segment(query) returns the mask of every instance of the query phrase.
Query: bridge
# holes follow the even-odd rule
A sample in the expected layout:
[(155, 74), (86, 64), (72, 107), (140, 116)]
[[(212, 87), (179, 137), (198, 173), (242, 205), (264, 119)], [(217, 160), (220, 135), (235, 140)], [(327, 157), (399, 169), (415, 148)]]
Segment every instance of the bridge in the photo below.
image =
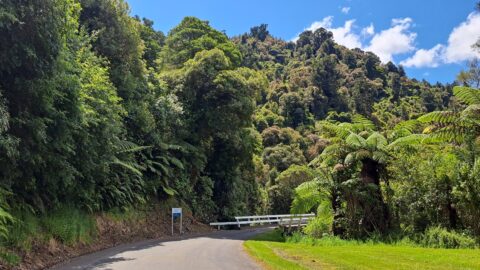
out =
[(223, 226), (238, 226), (239, 229), (243, 225), (247, 225), (251, 226), (269, 224), (278, 224), (279, 227), (285, 227), (289, 229), (295, 227), (305, 226), (311, 219), (315, 218), (315, 214), (310, 213), (308, 214), (292, 214), (270, 215), (246, 216), (236, 216), (235, 221), (223, 222), (214, 222), (210, 223), (210, 226), (216, 226), (219, 230)]

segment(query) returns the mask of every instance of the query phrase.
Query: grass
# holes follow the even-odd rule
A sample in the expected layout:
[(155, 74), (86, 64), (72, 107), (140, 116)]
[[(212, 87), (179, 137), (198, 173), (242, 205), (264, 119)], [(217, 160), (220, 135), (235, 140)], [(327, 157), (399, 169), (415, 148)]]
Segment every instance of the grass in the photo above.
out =
[(96, 235), (96, 228), (95, 221), (91, 215), (72, 207), (64, 207), (40, 216), (36, 216), (29, 212), (21, 212), (13, 214), (17, 220), (8, 227), (8, 233), (7, 237), (0, 239), (0, 247), (12, 248), (26, 251), (30, 250), (34, 241), (40, 241), (46, 243), (52, 238), (68, 245), (73, 245), (77, 243), (88, 243), (92, 241)]
[(273, 231), (245, 242), (245, 248), (250, 254), (264, 265), (266, 269), (292, 270), (301, 269), (340, 269), (345, 270), (354, 269), (358, 270), (377, 269), (426, 269), (451, 270), (460, 269), (480, 269), (480, 249), (439, 249), (415, 247), (400, 244), (392, 245), (377, 243), (361, 243), (354, 241), (350, 241), (326, 239), (310, 243), (304, 242), (286, 242), (278, 231)]

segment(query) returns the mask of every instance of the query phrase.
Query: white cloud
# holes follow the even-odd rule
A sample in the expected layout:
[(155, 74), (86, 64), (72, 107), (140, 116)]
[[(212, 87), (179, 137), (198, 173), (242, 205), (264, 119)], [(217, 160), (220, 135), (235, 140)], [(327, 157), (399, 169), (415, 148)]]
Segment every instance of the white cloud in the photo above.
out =
[[(337, 27), (333, 27), (333, 16), (328, 16), (319, 21), (313, 22), (306, 30), (314, 31), (319, 28), (322, 27), (332, 32), (336, 42), (349, 48), (359, 48), (377, 54), (383, 62), (393, 61), (393, 56), (413, 52), (415, 53), (399, 63), (407, 67), (437, 67), (442, 64), (457, 63), (477, 57), (480, 58), (480, 52), (472, 48), (480, 36), (480, 13), (474, 12), (469, 14), (465, 21), (461, 23), (451, 31), (447, 42), (442, 44), (438, 44), (429, 49), (415, 49), (416, 33), (412, 31), (413, 21), (410, 17), (392, 19), (390, 28), (376, 32), (373, 23), (368, 26), (361, 28), (355, 27), (355, 19), (345, 21), (343, 26)], [(349, 7), (343, 7), (343, 8), (348, 13)], [(296, 41), (298, 36), (291, 40)]]
[(333, 33), (333, 37), (336, 42), (349, 48), (362, 48), (362, 45), (360, 41), (360, 37), (356, 34), (352, 32), (352, 27), (355, 21), (356, 20), (350, 20), (346, 21), (343, 27), (333, 28), (327, 29)]
[(327, 16), (320, 21), (316, 21), (311, 24), (310, 27), (306, 28), (305, 30), (315, 31), (315, 30), (323, 27), (323, 28), (327, 29), (331, 27), (332, 25), (333, 20), (333, 16)]
[(412, 24), (412, 18), (401, 18), (399, 19), (392, 19), (392, 27), (382, 31), (374, 35), (370, 42), (369, 46), (364, 49), (368, 51), (371, 51), (379, 56), (383, 63), (393, 60), (393, 55), (407, 53), (415, 49), (414, 44), (417, 34), (410, 31)]
[(472, 13), (468, 16), (466, 21), (461, 23), (458, 27), (454, 28), (449, 36), (448, 40), (448, 44), (445, 53), (445, 63), (456, 63), (474, 58), (479, 56), (479, 53), (474, 50), (471, 46), (477, 41), (480, 34), (480, 13)]
[[(413, 45), (417, 34), (410, 31), (412, 23), (412, 19), (408, 18), (392, 19), (392, 27), (375, 34), (375, 29), (373, 23), (368, 26), (363, 28), (360, 33), (354, 31), (354, 19), (345, 21), (344, 25), (340, 27), (333, 27), (333, 16), (327, 16), (321, 20), (313, 22), (306, 30), (314, 31), (321, 27), (325, 28), (333, 33), (333, 37), (336, 42), (349, 48), (360, 48), (369, 51), (371, 51), (378, 55), (383, 62), (393, 61), (392, 60), (393, 55), (409, 52), (415, 49)], [(363, 46), (361, 35), (365, 37), (372, 37), (368, 46)], [(298, 36), (291, 40), (294, 41), (298, 40)]]
[(364, 27), (361, 32), (363, 36), (373, 36), (375, 32), (375, 29), (373, 23), (371, 23), (368, 27)]
[[(336, 42), (349, 48), (361, 48), (362, 46), (360, 39), (360, 36), (356, 34), (352, 31), (355, 20), (349, 20), (345, 21), (344, 26), (335, 28), (332, 27), (333, 21), (333, 16), (329, 16), (324, 18), (320, 21), (313, 22), (306, 30), (314, 31), (322, 27), (333, 33), (333, 37)], [(295, 41), (299, 38), (297, 37), (292, 40)]]
[(342, 13), (347, 14), (348, 14), (351, 8), (352, 7), (342, 7), (341, 10)]
[(480, 57), (480, 53), (471, 47), (477, 41), (480, 34), (480, 13), (471, 13), (467, 18), (467, 20), (463, 22), (458, 26), (453, 29), (449, 36), (447, 45), (439, 44), (430, 49), (418, 49), (413, 56), (401, 62), (401, 64), (407, 67), (435, 67), (445, 63), (457, 63), (477, 57)]
[(418, 67), (416, 68), (425, 67), (436, 67), (441, 64), (443, 55), (445, 51), (445, 46), (441, 44), (438, 44), (432, 48), (428, 50), (422, 49), (417, 50), (413, 56), (399, 63), (407, 67)]

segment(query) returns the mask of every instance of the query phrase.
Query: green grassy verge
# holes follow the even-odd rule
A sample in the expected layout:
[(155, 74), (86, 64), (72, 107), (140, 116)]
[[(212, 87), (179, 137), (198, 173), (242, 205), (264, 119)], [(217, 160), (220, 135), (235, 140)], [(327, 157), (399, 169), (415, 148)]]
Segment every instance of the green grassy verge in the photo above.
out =
[(351, 242), (347, 241), (333, 242), (327, 239), (324, 243), (320, 241), (314, 245), (303, 243), (285, 243), (278, 232), (274, 231), (245, 242), (245, 248), (250, 254), (264, 265), (266, 269), (293, 269), (339, 269), (346, 270), (353, 269), (357, 270), (378, 269), (436, 269), (440, 270), (461, 269), (480, 269), (480, 249), (439, 249), (394, 245)]

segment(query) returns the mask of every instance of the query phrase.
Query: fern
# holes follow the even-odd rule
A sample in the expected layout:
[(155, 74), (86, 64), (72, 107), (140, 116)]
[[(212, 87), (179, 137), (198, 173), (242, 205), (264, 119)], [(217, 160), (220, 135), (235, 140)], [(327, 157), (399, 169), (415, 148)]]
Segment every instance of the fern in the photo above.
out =
[(434, 123), (438, 125), (442, 125), (454, 123), (458, 120), (459, 116), (457, 113), (450, 111), (435, 111), (426, 114), (418, 118), (419, 121), (425, 123)]
[(291, 213), (296, 214), (305, 213), (310, 211), (314, 208), (321, 204), (321, 202), (328, 199), (328, 192), (322, 188), (321, 183), (317, 178), (316, 180), (305, 182), (298, 186), (295, 190), (295, 196), (291, 208)]
[(374, 149), (379, 148), (381, 149), (385, 147), (388, 143), (386, 138), (381, 134), (377, 132), (373, 132), (366, 140), (366, 147), (367, 145), (370, 149)]
[(366, 140), (358, 134), (351, 132), (349, 136), (345, 139), (345, 143), (349, 146), (358, 148), (365, 147), (366, 143)]
[(353, 126), (356, 131), (365, 130), (373, 130), (375, 129), (375, 125), (374, 124), (371, 120), (361, 115), (357, 114), (352, 117)]
[(152, 146), (139, 146), (136, 144), (132, 142), (128, 141), (119, 141), (116, 146), (117, 150), (117, 154), (122, 153), (132, 153), (142, 151), (146, 149), (152, 148)]
[(130, 163), (124, 162), (118, 159), (113, 160), (115, 161), (110, 162), (110, 164), (117, 165), (139, 176), (141, 176), (143, 175), (141, 171), (137, 168), (135, 167), (138, 167), (138, 164), (131, 162), (133, 163)]
[(459, 100), (468, 105), (480, 104), (480, 90), (462, 86), (455, 86), (453, 89), (453, 93)]

